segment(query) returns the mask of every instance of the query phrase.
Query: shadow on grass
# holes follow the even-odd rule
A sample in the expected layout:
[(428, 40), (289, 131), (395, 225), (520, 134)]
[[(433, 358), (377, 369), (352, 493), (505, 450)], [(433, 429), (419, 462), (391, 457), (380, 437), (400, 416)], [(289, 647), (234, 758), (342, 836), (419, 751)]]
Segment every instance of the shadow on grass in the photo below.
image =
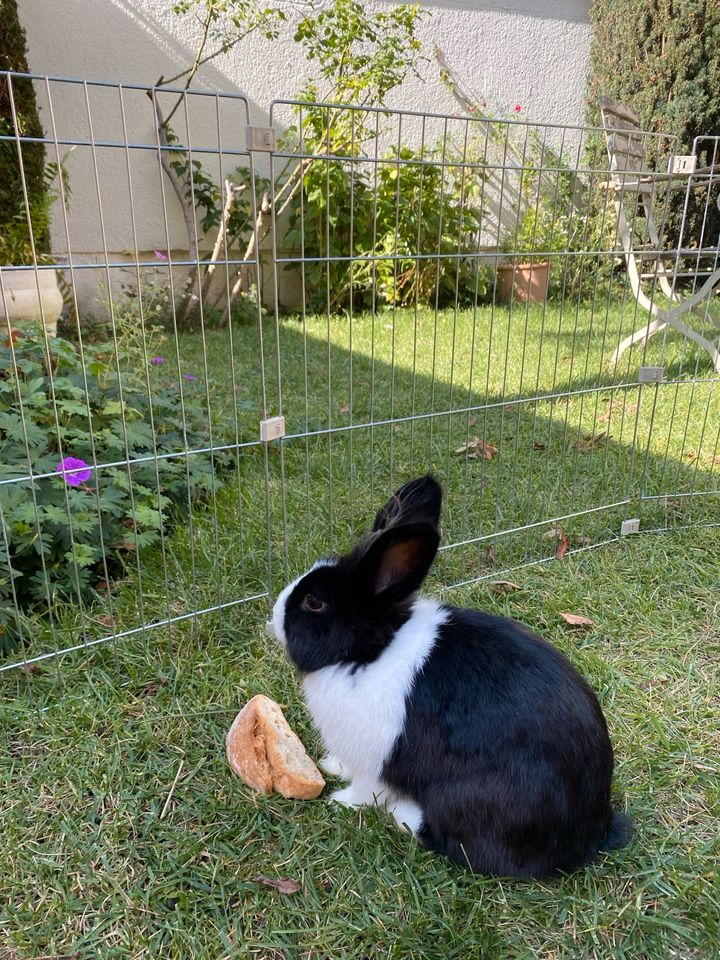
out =
[[(182, 367), (201, 375), (216, 446), (240, 442), (219, 491), (157, 547), (139, 551), (124, 583), (93, 610), (61, 610), (53, 632), (39, 623), (27, 656), (85, 642), (167, 619), (193, 624), (192, 613), (256, 598), (263, 603), (319, 554), (348, 548), (369, 526), (380, 501), (412, 475), (431, 469), (444, 485), (443, 548), (434, 572), (435, 588), (486, 577), (572, 549), (592, 547), (618, 537), (621, 520), (638, 517), (644, 529), (717, 521), (720, 402), (716, 382), (636, 386), (608, 374), (604, 364), (608, 344), (617, 342), (621, 313), (607, 316), (602, 338), (593, 337), (593, 316), (588, 309), (574, 314), (573, 354), (568, 354), (561, 311), (549, 309), (452, 313), (392, 311), (348, 319), (315, 317), (282, 323), (264, 322), (261, 332), (248, 326), (180, 339)], [(264, 393), (267, 415), (277, 413), (279, 388), (286, 422), (285, 438), (263, 446), (258, 440)]]
[[(434, 317), (378, 316), (369, 347), (361, 329), (354, 332), (353, 354), (336, 331), (330, 349), (319, 331), (285, 323), (281, 330), (283, 400), (290, 434), (312, 433), (284, 441), (282, 462), (271, 475), (271, 482), (280, 482), (280, 468), (285, 467), (283, 522), (287, 529), (290, 556), (346, 546), (350, 538), (365, 529), (380, 499), (414, 473), (431, 468), (445, 485), (444, 556), (438, 579), (443, 583), (554, 555), (556, 544), (546, 534), (560, 517), (572, 544), (585, 545), (617, 535), (620, 519), (638, 515), (645, 526), (716, 519), (709, 502), (694, 510), (684, 502), (718, 487), (716, 464), (720, 417), (716, 383), (634, 387), (603, 372), (604, 352), (587, 331), (593, 317), (578, 315), (572, 356), (557, 336), (558, 315), (547, 311), (538, 325), (537, 316), (495, 311), (490, 325), (482, 315), (451, 318), (439, 332)], [(304, 411), (305, 382), (298, 379), (298, 358), (307, 358), (308, 403)], [(489, 562), (478, 538), (492, 538), (494, 545)], [(641, 498), (666, 496), (671, 502), (646, 501)], [(611, 328), (604, 340), (614, 342)]]

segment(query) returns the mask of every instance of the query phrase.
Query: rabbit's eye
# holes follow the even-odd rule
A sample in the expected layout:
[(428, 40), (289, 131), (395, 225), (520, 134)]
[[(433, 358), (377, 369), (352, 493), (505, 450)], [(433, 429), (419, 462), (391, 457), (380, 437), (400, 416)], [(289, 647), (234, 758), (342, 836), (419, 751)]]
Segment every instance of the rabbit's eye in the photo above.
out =
[(323, 611), (327, 608), (327, 604), (312, 594), (308, 594), (304, 599), (303, 605), (306, 610), (314, 613), (318, 613)]

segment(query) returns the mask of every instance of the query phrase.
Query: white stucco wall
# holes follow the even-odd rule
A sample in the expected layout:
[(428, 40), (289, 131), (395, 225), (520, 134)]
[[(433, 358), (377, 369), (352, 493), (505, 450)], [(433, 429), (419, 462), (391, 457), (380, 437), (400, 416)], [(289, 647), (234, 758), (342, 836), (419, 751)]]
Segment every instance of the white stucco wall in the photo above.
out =
[[(589, 0), (429, 0), (424, 5), (430, 14), (419, 30), (429, 62), (422, 66), (422, 79), (412, 78), (390, 98), (394, 107), (456, 114), (457, 106), (440, 81), (432, 49), (437, 43), (460, 78), (497, 113), (509, 113), (519, 103), (524, 116), (536, 121), (582, 124), (590, 39)], [(197, 43), (197, 27), (191, 19), (174, 16), (171, 0), (21, 0), (19, 5), (28, 40), (30, 69), (41, 74), (148, 84), (179, 72), (190, 63)], [(54, 244), (57, 253), (67, 249), (66, 231), (74, 261), (89, 260), (111, 254), (114, 259), (135, 249), (146, 251), (166, 247), (165, 210), (168, 218), (171, 247), (183, 245), (184, 229), (180, 212), (168, 188), (164, 204), (155, 155), (134, 153), (130, 165), (122, 151), (100, 149), (77, 148), (67, 162), (73, 194), (66, 226), (61, 216), (55, 217)], [(194, 87), (247, 95), (254, 124), (266, 124), (271, 100), (292, 97), (313, 68), (303, 60), (289, 30), (275, 43), (256, 37), (199, 71)], [(58, 136), (90, 137), (88, 110), (83, 87), (53, 86), (53, 117), (46, 104), (41, 115), (49, 133), (53, 118)], [(93, 139), (124, 139), (117, 91), (92, 89), (89, 96)], [(142, 94), (125, 94), (125, 120), (129, 138), (153, 144), (154, 133), (149, 102)], [(216, 143), (214, 108), (210, 99), (199, 103), (191, 119), (194, 143)], [(244, 144), (244, 119), (229, 105), (222, 123), (224, 146)], [(95, 279), (83, 274), (83, 300), (93, 299)], [(130, 214), (128, 165), (132, 182), (135, 233)], [(374, 6), (388, 6), (392, 0), (375, 0)], [(101, 186), (99, 201), (95, 170)]]

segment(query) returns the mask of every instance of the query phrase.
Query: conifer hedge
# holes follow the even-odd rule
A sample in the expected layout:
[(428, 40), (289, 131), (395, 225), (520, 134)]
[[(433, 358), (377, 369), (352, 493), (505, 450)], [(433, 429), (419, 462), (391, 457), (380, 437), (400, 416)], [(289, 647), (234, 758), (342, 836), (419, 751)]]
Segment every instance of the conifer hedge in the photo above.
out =
[[(0, 139), (0, 233), (4, 232), (8, 225), (18, 218), (25, 220), (26, 216), (16, 141)], [(0, 70), (27, 72), (26, 36), (18, 15), (17, 0), (0, 0)], [(40, 121), (32, 81), (13, 79), (12, 90), (20, 135), (32, 137), (43, 137), (43, 129)], [(22, 150), (27, 189), (31, 199), (42, 196), (44, 189), (45, 150), (43, 143), (24, 143)], [(15, 136), (10, 89), (6, 78), (0, 75), (0, 134)], [(49, 238), (46, 231), (35, 239), (38, 250), (45, 251), (49, 249)]]
[[(605, 94), (628, 104), (639, 114), (644, 130), (676, 135), (680, 139), (674, 152), (689, 153), (697, 135), (720, 135), (720, 2), (716, 0), (595, 0), (590, 10), (593, 33), (587, 103), (589, 124), (600, 125), (598, 97)], [(713, 202), (709, 210), (714, 219), (711, 236), (717, 237), (720, 217)], [(663, 170), (666, 166), (666, 157), (649, 157), (650, 162)], [(604, 145), (598, 141), (595, 149), (604, 151)], [(713, 158), (701, 156), (701, 165)], [(682, 197), (677, 195), (676, 202), (682, 204)]]

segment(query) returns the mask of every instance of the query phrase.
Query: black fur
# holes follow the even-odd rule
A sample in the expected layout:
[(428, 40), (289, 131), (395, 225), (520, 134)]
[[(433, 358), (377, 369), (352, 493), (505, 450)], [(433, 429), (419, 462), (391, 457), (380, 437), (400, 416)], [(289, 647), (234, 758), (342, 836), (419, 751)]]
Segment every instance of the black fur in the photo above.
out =
[(438, 641), (416, 680), (408, 700), (405, 728), (383, 770), (383, 781), (418, 804), (424, 815), (420, 837), (426, 845), (480, 872), (516, 876), (540, 876), (581, 867), (618, 838), (622, 822), (609, 803), (614, 758), (603, 715), (593, 691), (556, 649), (511, 620), (450, 607), (450, 620), (440, 629)]
[[(374, 595), (370, 584), (361, 582), (356, 575), (365, 550), (338, 559), (335, 565), (321, 566), (309, 572), (297, 585), (288, 598), (285, 609), (285, 626), (288, 656), (302, 672), (307, 673), (338, 663), (350, 663), (360, 667), (376, 659), (388, 645), (399, 628), (410, 616), (412, 605), (408, 599), (393, 602)], [(304, 610), (303, 601), (309, 593), (328, 604), (328, 610), (320, 614)]]
[(421, 523), (428, 523), (438, 529), (442, 500), (442, 489), (430, 474), (410, 481), (403, 485), (377, 513), (372, 530), (376, 532), (389, 526), (408, 522)]
[[(526, 877), (573, 870), (590, 861), (601, 850), (621, 846), (630, 834), (627, 820), (610, 807), (613, 754), (603, 713), (592, 690), (558, 650), (513, 621), (465, 609), (447, 607), (449, 615), (406, 700), (405, 726), (383, 766), (382, 779), (396, 794), (412, 799), (424, 812), (419, 837), (429, 847), (481, 873)], [(412, 613), (413, 594), (427, 574), (438, 547), (441, 487), (428, 475), (404, 485), (377, 514), (372, 534), (352, 553), (312, 570), (294, 588), (285, 605), (285, 631), (289, 656), (304, 673), (342, 662), (357, 670), (377, 659)], [(307, 596), (323, 603), (320, 612), (308, 609)]]

